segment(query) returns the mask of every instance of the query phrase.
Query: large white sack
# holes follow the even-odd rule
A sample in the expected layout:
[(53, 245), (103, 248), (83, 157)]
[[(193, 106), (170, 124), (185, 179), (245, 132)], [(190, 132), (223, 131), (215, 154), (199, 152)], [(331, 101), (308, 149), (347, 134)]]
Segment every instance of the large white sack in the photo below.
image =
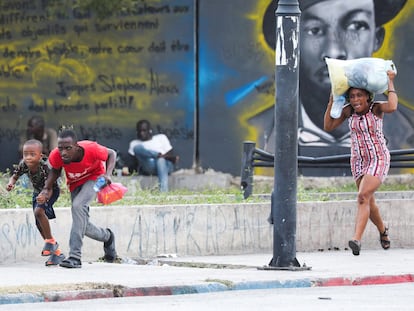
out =
[(379, 58), (368, 57), (366, 58), (362, 58), (350, 60), (343, 60), (328, 58), (324, 58), (327, 64), (329, 75), (331, 82), (334, 101), (331, 111), (331, 116), (336, 119), (340, 116), (345, 99), (344, 95), (349, 88), (352, 87), (365, 89), (374, 94), (384, 93), (388, 87), (388, 80), (387, 71), (390, 70), (397, 71), (395, 65), (392, 60), (386, 60)]

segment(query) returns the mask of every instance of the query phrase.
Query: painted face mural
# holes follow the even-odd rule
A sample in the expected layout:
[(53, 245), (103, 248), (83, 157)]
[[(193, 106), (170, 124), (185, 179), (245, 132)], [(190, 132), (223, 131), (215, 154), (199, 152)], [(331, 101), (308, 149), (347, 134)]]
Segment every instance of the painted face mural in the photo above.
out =
[(177, 147), (183, 165), (191, 166), (194, 135), (194, 79), (195, 75), (193, 54), (194, 48), (194, 0), (162, 1), (138, 1), (135, 7), (102, 19), (96, 18), (92, 12), (84, 12), (77, 9), (60, 7), (59, 1), (35, 1), (3, 1), (0, 5), (0, 23), (2, 31), (0, 35), (0, 110), (1, 114), (0, 135), (0, 144), (4, 151), (1, 157), (0, 169), (5, 170), (18, 161), (18, 145), (20, 136), (25, 135), (27, 121), (33, 115), (42, 115), (47, 127), (58, 129), (60, 125), (73, 125), (80, 139), (91, 139), (115, 149), (122, 155), (127, 153), (129, 141), (135, 138), (135, 124), (141, 117), (153, 120), (154, 131), (166, 133)]
[[(274, 152), (274, 136), (275, 74), (275, 11), (278, 1), (266, 0), (147, 0), (138, 3), (136, 7), (103, 20), (95, 18), (92, 13), (69, 9), (64, 11), (44, 6), (57, 1), (17, 1), (19, 5), (1, 4), (0, 31), (0, 147), (3, 151), (0, 163), (0, 170), (4, 171), (18, 161), (19, 137), (26, 132), (27, 120), (33, 115), (42, 115), (48, 127), (57, 129), (61, 124), (74, 125), (79, 138), (95, 140), (126, 155), (129, 141), (136, 137), (135, 123), (141, 119), (151, 119), (154, 134), (161, 132), (169, 137), (180, 159), (180, 168), (191, 168), (196, 154), (201, 167), (240, 175), (242, 143), (247, 140), (254, 141), (259, 148)], [(300, 155), (318, 156), (349, 153), (348, 130), (346, 126), (328, 134), (322, 130), (323, 114), (328, 100), (330, 89), (324, 57), (347, 59), (372, 56), (393, 60), (399, 70), (395, 81), (400, 101), (398, 111), (386, 117), (384, 130), (390, 149), (414, 148), (414, 92), (410, 82), (414, 66), (410, 51), (414, 41), (414, 3), (403, 0), (368, 0), (352, 1), (330, 0), (298, 0), (301, 9), (300, 28), (300, 60), (298, 146)], [(350, 173), (348, 169), (333, 171), (314, 169), (298, 173), (317, 175)]]

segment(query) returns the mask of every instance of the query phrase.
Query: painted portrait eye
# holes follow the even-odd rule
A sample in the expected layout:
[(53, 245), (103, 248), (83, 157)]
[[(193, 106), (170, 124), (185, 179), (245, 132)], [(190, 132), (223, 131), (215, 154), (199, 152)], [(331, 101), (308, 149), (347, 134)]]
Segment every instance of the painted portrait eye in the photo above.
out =
[(369, 30), (370, 28), (368, 23), (364, 21), (354, 21), (350, 23), (349, 23), (347, 27), (347, 30), (358, 31), (365, 30)]
[(322, 36), (324, 33), (324, 31), (322, 27), (310, 27), (305, 30), (305, 33), (310, 36)]

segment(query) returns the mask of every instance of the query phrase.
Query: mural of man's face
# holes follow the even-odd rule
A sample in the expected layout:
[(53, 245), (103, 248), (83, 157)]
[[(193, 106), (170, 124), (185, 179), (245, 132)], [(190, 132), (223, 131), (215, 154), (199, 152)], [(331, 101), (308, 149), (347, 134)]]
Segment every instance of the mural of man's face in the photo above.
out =
[(327, 68), (324, 59), (327, 57), (339, 59), (353, 59), (363, 57), (370, 57), (375, 50), (379, 48), (380, 43), (376, 36), (376, 30), (374, 8), (373, 0), (345, 1), (341, 0), (320, 1), (306, 9), (301, 14), (300, 32), (301, 48), (301, 65), (300, 70), (301, 84), (308, 86), (306, 91), (312, 91), (309, 95), (322, 88), (325, 97), (327, 91), (330, 91), (330, 83)]

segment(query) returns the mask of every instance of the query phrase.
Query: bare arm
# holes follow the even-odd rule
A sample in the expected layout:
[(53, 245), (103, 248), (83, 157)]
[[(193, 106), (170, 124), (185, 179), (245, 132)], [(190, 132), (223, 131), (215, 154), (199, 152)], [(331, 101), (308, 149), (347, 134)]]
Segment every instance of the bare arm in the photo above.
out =
[(52, 195), (53, 185), (59, 177), (61, 174), (61, 169), (56, 169), (52, 168), (49, 172), (48, 176), (45, 182), (45, 184), (42, 190), (39, 194), (37, 198), (37, 200), (41, 203), (48, 200), (51, 196)]
[(7, 185), (6, 189), (7, 191), (11, 191), (14, 187), (19, 177), (15, 174), (13, 174), (10, 178)]
[(116, 151), (110, 148), (107, 148), (108, 153), (108, 157), (106, 161), (106, 172), (104, 176), (104, 177), (109, 185), (111, 183), (111, 179), (112, 173), (115, 167), (116, 163), (116, 158), (117, 154)]
[(9, 191), (13, 190), (23, 171), (23, 163), (21, 160), (16, 168), (15, 166), (13, 173), (10, 177), (8, 183), (6, 187), (6, 190)]
[(387, 113), (391, 113), (397, 110), (398, 104), (398, 96), (395, 89), (394, 82), (393, 82), (396, 75), (395, 72), (390, 70), (391, 71), (387, 71), (388, 78), (388, 101), (380, 102), (380, 106), (379, 104), (378, 106), (381, 112)]

